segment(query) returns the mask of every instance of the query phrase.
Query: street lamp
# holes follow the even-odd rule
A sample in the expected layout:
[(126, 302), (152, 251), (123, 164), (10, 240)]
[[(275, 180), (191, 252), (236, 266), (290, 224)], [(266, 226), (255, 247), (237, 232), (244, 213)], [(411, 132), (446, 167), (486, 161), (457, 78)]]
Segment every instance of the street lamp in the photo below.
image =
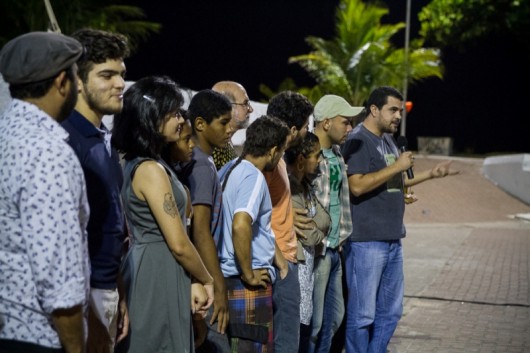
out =
[[(406, 21), (405, 34), (404, 57), (404, 64), (405, 72), (403, 86), (403, 92), (404, 102), (407, 102), (408, 81), (409, 75), (409, 48), (410, 28), (410, 24), (411, 0), (407, 0), (406, 7)], [(406, 129), (406, 122), (407, 110), (404, 110), (402, 116), (400, 128), (400, 135), (405, 137)]]

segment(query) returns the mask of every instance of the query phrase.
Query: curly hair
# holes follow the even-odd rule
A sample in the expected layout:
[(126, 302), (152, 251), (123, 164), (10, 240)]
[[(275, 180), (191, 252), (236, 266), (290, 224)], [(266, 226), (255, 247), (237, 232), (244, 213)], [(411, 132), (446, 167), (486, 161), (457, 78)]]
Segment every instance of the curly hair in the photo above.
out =
[(128, 89), (124, 94), (122, 111), (114, 116), (114, 124), (112, 138), (112, 143), (119, 152), (125, 153), (125, 159), (132, 159), (138, 156), (159, 159), (166, 144), (166, 141), (159, 128), (164, 124), (167, 116), (179, 112), (184, 100), (178, 85), (167, 76), (149, 76), (139, 80)]
[(288, 126), (281, 120), (273, 116), (263, 115), (254, 121), (246, 130), (246, 136), (243, 148), (242, 155), (243, 156), (249, 155), (255, 157), (261, 157), (265, 155), (274, 147), (283, 148), (286, 143), (287, 137), (290, 133)]
[(291, 147), (285, 151), (284, 155), (284, 159), (287, 165), (292, 165), (296, 162), (296, 158), (300, 155), (304, 156), (306, 159), (312, 153), (315, 147), (319, 142), (318, 137), (313, 133), (308, 131), (303, 141), (298, 145)]
[(130, 55), (130, 51), (127, 38), (122, 34), (93, 29), (86, 28), (75, 31), (71, 36), (79, 41), (83, 45), (85, 52), (77, 62), (78, 68), (78, 76), (83, 82), (87, 82), (88, 74), (95, 64), (99, 64), (103, 63), (107, 60), (122, 60), (126, 58)]
[(295, 126), (297, 130), (301, 129), (307, 121), (309, 117), (313, 112), (313, 106), (307, 97), (299, 93), (291, 91), (283, 91), (270, 99), (267, 109), (267, 115), (275, 116), (285, 122), (289, 128)]
[(224, 192), (229, 176), (235, 168), (246, 156), (261, 157), (266, 155), (274, 147), (282, 148), (286, 145), (290, 130), (286, 123), (279, 119), (273, 116), (263, 115), (250, 124), (246, 131), (246, 137), (241, 155), (229, 168), (222, 181), (222, 189)]

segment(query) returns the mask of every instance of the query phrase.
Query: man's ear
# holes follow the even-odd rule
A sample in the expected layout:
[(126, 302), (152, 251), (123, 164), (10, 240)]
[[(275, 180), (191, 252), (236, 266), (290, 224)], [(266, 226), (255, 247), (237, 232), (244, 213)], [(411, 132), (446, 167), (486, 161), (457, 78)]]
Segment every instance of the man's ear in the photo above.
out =
[(292, 139), (296, 138), (296, 137), (298, 133), (298, 129), (294, 126), (293, 126), (290, 128), (291, 132), (291, 137)]
[(370, 105), (370, 111), (371, 115), (373, 115), (375, 117), (377, 113), (378, 109), (378, 108), (375, 104), (371, 104), (373, 105)]
[(324, 131), (328, 131), (330, 128), (331, 124), (331, 120), (330, 119), (326, 119), (323, 121), (323, 125)]
[(83, 89), (84, 89), (83, 82), (81, 79), (81, 78), (78, 77), (77, 80), (78, 94), (82, 93)]
[(271, 158), (271, 160), (274, 156), (277, 150), (277, 146), (272, 147), (269, 151), (269, 154)]
[(194, 124), (194, 130), (202, 132), (205, 128), (207, 125), (206, 121), (201, 117), (200, 116), (196, 118), (195, 117)]
[(54, 85), (59, 93), (62, 95), (66, 95), (68, 91), (67, 88), (68, 78), (66, 74), (66, 71), (61, 71), (57, 76), (54, 81)]

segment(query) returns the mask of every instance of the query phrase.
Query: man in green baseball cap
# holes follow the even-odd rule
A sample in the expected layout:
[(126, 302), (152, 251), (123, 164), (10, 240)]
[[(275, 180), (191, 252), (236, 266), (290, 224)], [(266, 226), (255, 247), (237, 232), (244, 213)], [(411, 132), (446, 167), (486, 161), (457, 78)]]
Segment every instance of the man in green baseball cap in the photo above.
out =
[(340, 326), (344, 316), (344, 303), (343, 298), (341, 258), (339, 252), (341, 245), (351, 233), (351, 217), (349, 203), (349, 189), (345, 163), (340, 150), (340, 146), (345, 140), (351, 128), (351, 119), (361, 113), (364, 108), (351, 106), (344, 98), (336, 95), (325, 95), (316, 103), (314, 111), (315, 133), (319, 139), (321, 147), (322, 157), (319, 163), (319, 174), (314, 181), (316, 195), (318, 199), (331, 216), (332, 224), (329, 232), (320, 249), (315, 255), (315, 287), (313, 295), (313, 313), (310, 344), (309, 352), (329, 352), (334, 335)]

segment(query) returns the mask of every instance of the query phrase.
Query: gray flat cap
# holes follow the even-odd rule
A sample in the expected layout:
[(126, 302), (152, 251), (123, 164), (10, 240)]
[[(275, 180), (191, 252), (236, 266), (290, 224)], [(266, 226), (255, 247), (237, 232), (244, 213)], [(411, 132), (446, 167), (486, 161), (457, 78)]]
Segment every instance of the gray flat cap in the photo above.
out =
[(4, 46), (0, 52), (0, 71), (5, 81), (11, 84), (24, 84), (41, 81), (55, 76), (76, 62), (83, 52), (83, 47), (78, 41), (70, 37), (56, 33), (42, 32), (31, 32), (14, 38)]

